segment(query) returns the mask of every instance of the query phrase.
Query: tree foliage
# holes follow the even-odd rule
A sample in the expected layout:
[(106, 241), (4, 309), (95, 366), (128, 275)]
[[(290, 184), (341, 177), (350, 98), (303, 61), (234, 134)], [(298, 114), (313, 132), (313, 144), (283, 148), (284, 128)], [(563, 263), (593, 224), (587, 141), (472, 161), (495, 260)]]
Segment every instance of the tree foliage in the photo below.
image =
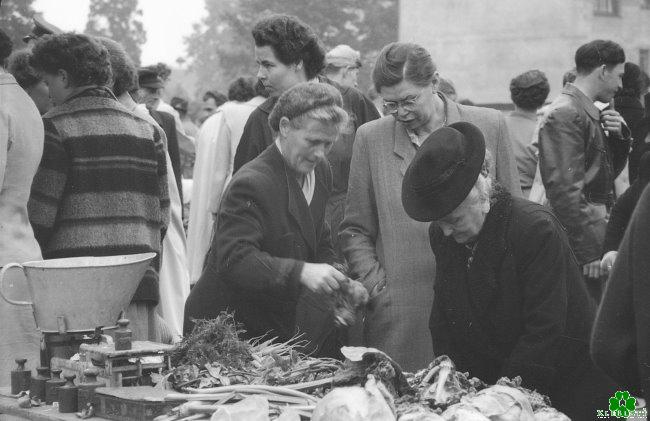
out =
[(33, 27), (32, 18), (34, 14), (34, 10), (32, 6), (33, 0), (0, 0), (0, 27), (11, 39), (15, 50), (21, 49), (24, 45), (22, 38), (30, 33)]
[(360, 76), (360, 86), (365, 89), (370, 86), (369, 75), (377, 53), (386, 44), (397, 39), (397, 0), (242, 0), (205, 0), (207, 15), (199, 24), (195, 24), (193, 33), (186, 40), (187, 51), (191, 69), (197, 74), (200, 86), (225, 90), (229, 82), (240, 76), (255, 74), (257, 70), (254, 61), (251, 30), (255, 22), (262, 16), (272, 13), (283, 13), (295, 15), (313, 28), (327, 49), (331, 48), (339, 44), (347, 44), (361, 52), (364, 62)]
[(85, 34), (108, 37), (120, 43), (138, 66), (140, 64), (141, 46), (146, 42), (146, 32), (141, 21), (142, 14), (142, 10), (138, 8), (138, 0), (91, 0)]

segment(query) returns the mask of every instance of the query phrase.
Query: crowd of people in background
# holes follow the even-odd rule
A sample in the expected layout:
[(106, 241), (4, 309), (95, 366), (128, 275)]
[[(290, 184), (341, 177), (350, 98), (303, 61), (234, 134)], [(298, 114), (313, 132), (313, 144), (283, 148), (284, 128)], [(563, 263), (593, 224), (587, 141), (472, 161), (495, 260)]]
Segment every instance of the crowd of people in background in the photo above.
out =
[[(525, 386), (550, 396), (554, 405), (574, 419), (590, 419), (613, 392), (625, 387), (638, 397), (650, 398), (650, 322), (648, 273), (650, 192), (650, 117), (647, 109), (649, 78), (614, 41), (594, 40), (579, 47), (563, 79), (561, 94), (550, 99), (550, 82), (542, 71), (532, 68), (512, 77), (509, 88), (513, 110), (505, 112), (459, 100), (452, 73), (442, 77), (430, 52), (418, 44), (394, 41), (380, 50), (372, 70), (372, 88), (362, 93), (358, 81), (362, 54), (345, 44), (326, 50), (312, 28), (291, 15), (269, 15), (258, 20), (250, 31), (257, 68), (231, 82), (226, 93), (206, 89), (200, 101), (164, 94), (168, 70), (164, 65), (137, 67), (121, 45), (110, 39), (62, 32), (38, 18), (25, 46), (13, 46), (2, 30), (0, 37), (0, 264), (65, 257), (153, 252), (157, 254), (126, 311), (135, 338), (172, 343), (191, 330), (196, 319), (214, 318), (222, 311), (233, 311), (250, 338), (268, 334), (283, 341), (302, 333), (307, 353), (339, 359), (341, 345), (363, 345), (383, 350), (409, 372), (426, 367), (436, 355), (448, 354), (459, 368), (492, 383), (502, 376), (521, 376)], [(359, 280), (370, 296), (354, 327), (337, 327), (327, 301), (348, 277)], [(39, 350), (32, 316), (0, 303), (2, 323), (19, 326), (15, 341), (0, 344), (0, 363), (3, 370), (17, 352), (30, 356)], [(11, 292), (24, 297), (26, 290), (17, 279)]]

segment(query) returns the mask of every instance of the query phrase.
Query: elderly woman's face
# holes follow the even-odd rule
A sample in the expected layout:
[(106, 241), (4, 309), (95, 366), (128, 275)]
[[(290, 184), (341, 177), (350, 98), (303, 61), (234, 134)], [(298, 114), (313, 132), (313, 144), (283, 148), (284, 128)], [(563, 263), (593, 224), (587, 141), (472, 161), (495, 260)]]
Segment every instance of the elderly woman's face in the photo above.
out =
[(280, 122), (280, 142), (283, 156), (290, 167), (299, 174), (307, 174), (313, 170), (320, 161), (324, 159), (327, 154), (338, 137), (339, 131), (335, 125), (325, 124), (317, 120), (311, 119), (307, 119), (297, 128), (291, 127), (291, 123), (288, 119), (284, 118)]
[(416, 130), (425, 125), (431, 120), (435, 109), (434, 100), (433, 84), (425, 87), (416, 85), (411, 82), (403, 79), (401, 82), (393, 86), (388, 87), (384, 86), (380, 88), (379, 95), (383, 98), (384, 104), (384, 110), (386, 114), (391, 114), (396, 119), (402, 123), (409, 129)]
[(466, 244), (471, 243), (476, 240), (484, 223), (486, 214), (489, 210), (489, 205), (479, 198), (474, 190), (452, 213), (437, 221), (437, 223), (445, 236), (452, 236), (457, 243), (462, 244)]

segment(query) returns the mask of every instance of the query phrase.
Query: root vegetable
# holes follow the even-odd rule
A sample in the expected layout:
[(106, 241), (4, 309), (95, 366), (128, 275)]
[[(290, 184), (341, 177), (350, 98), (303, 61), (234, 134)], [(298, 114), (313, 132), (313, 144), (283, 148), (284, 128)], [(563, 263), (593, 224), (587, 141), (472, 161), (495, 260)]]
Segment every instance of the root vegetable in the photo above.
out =
[[(299, 391), (287, 387), (262, 385), (234, 385), (203, 389), (187, 389), (192, 394), (208, 394), (217, 393), (221, 394), (229, 392), (243, 392), (247, 391), (260, 392), (269, 392), (278, 394), (303, 398), (312, 401), (317, 400), (315, 397)], [(177, 397), (179, 394), (175, 394)]]

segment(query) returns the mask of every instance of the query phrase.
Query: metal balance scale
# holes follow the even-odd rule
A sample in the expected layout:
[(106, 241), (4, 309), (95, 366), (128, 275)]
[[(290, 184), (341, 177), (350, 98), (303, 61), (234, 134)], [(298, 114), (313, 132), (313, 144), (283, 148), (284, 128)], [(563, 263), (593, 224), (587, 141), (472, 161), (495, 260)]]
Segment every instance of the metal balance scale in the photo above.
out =
[[(98, 364), (101, 376), (109, 386), (122, 386), (126, 373), (131, 373), (130, 379), (138, 381), (142, 374), (142, 364), (130, 364), (146, 356), (163, 355), (164, 362), (149, 368), (161, 368), (169, 366), (168, 354), (173, 346), (144, 341), (133, 341), (132, 351), (115, 351), (114, 346), (101, 341), (103, 331), (109, 331), (116, 328), (116, 322), (133, 297), (140, 281), (156, 253), (144, 253), (128, 255), (93, 257), (80, 257), (34, 261), (20, 264), (12, 263), (4, 266), (0, 272), (0, 297), (10, 304), (18, 306), (28, 306), (32, 308), (37, 328), (42, 333), (41, 348), (41, 365), (64, 369), (77, 375), (80, 380), (84, 369)], [(11, 269), (20, 269), (24, 272), (32, 302), (10, 300), (3, 292), (5, 273)], [(80, 361), (70, 361), (69, 358), (81, 351)]]

